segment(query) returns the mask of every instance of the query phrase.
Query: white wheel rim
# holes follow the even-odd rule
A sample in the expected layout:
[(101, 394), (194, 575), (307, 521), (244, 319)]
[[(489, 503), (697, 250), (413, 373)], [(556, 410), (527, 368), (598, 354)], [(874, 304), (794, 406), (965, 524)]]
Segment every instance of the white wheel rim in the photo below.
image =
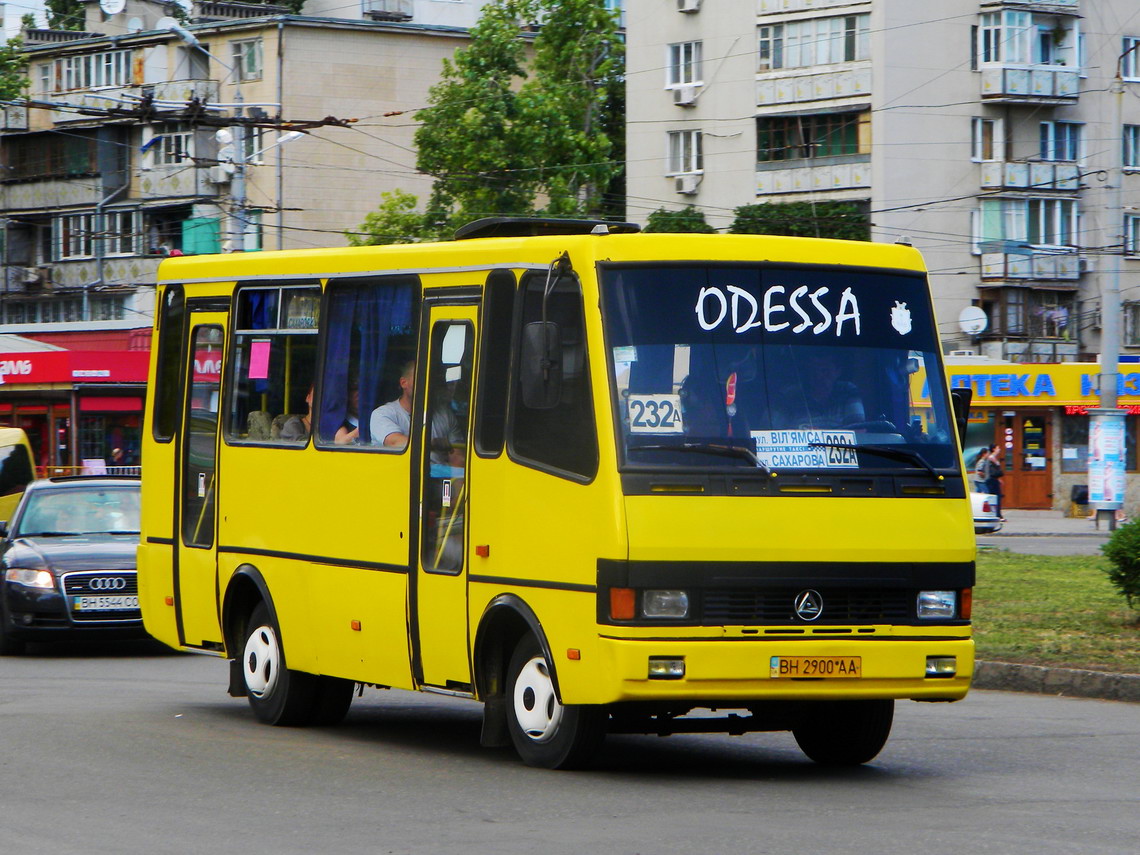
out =
[(542, 656), (534, 656), (523, 666), (513, 688), (513, 705), (515, 717), (523, 733), (536, 742), (545, 742), (553, 738), (558, 730), (564, 709), (557, 699), (547, 664)]
[(266, 625), (262, 625), (253, 630), (247, 639), (244, 650), (244, 674), (246, 686), (251, 695), (261, 698), (271, 694), (276, 685), (280, 668), (280, 650), (274, 629)]

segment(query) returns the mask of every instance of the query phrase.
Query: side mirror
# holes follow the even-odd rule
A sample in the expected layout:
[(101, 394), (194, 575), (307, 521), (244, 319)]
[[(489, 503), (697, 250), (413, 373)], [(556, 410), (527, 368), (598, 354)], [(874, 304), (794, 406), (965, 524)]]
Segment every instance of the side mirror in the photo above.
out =
[(970, 405), (972, 398), (972, 388), (957, 387), (950, 390), (954, 415), (960, 446), (964, 448), (966, 434), (968, 423)]
[(552, 409), (559, 404), (562, 385), (561, 340), (560, 329), (556, 323), (539, 321), (529, 323), (523, 328), (520, 368), (520, 380), (523, 405), (531, 409)]
[(0, 539), (8, 537), (9, 532), (7, 522), (8, 521), (4, 520), (0, 522)]

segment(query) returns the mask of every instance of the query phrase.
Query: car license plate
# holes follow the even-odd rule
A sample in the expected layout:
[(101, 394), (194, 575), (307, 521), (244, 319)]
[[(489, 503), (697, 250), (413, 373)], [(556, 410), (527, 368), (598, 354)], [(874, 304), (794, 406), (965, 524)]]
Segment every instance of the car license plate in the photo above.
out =
[(861, 656), (772, 656), (770, 660), (770, 679), (798, 679), (844, 678), (848, 679), (861, 677)]
[(139, 606), (138, 596), (116, 595), (114, 596), (77, 596), (73, 598), (73, 611), (138, 610)]

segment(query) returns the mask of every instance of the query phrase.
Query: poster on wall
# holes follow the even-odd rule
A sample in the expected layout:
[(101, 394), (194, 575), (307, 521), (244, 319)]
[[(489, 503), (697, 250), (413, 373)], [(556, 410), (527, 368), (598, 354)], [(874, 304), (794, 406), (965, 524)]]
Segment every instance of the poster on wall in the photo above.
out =
[(1125, 483), (1124, 440), (1124, 424), (1123, 411), (1110, 411), (1104, 414), (1094, 411), (1090, 413), (1089, 448), (1089, 502), (1100, 509), (1116, 509), (1122, 506)]

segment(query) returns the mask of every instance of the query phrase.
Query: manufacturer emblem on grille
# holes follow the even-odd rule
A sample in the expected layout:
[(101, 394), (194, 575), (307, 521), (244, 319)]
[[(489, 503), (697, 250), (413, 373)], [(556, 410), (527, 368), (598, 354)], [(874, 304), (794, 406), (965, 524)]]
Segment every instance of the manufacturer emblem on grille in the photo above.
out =
[(102, 577), (91, 579), (88, 584), (89, 590), (101, 590), (105, 591), (116, 590), (121, 590), (127, 588), (127, 579), (120, 577)]
[(797, 616), (801, 619), (807, 621), (813, 621), (819, 618), (823, 611), (823, 601), (821, 595), (815, 590), (810, 589), (799, 592), (794, 599), (794, 609)]

